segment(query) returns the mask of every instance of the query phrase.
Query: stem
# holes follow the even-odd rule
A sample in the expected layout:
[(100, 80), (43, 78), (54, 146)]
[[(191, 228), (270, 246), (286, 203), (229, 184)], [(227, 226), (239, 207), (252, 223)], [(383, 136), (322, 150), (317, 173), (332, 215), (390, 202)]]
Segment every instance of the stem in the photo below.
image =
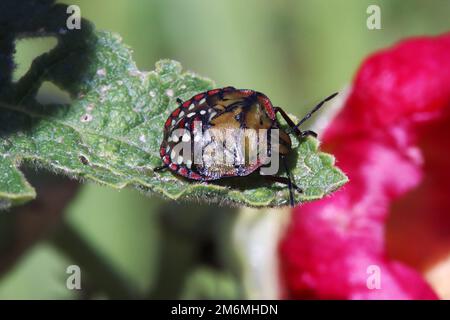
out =
[(82, 272), (85, 271), (89, 278), (89, 283), (97, 289), (107, 294), (110, 299), (130, 299), (138, 297), (136, 291), (131, 288), (127, 280), (115, 269), (110, 261), (99, 253), (93, 247), (74, 227), (63, 221), (58, 227), (56, 231), (50, 239), (51, 244), (53, 245), (71, 260), (80, 267)]

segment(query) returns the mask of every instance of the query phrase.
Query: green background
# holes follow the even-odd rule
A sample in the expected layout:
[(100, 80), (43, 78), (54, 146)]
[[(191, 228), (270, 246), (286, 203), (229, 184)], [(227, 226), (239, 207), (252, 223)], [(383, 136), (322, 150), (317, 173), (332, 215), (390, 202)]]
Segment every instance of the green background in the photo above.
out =
[[(82, 17), (93, 22), (97, 28), (117, 32), (134, 51), (134, 58), (140, 70), (151, 70), (158, 59), (167, 58), (178, 60), (186, 68), (215, 80), (218, 87), (229, 85), (241, 88), (250, 88), (266, 93), (274, 103), (299, 116), (321, 98), (350, 84), (358, 67), (368, 54), (411, 36), (440, 34), (449, 30), (448, 14), (450, 10), (450, 0), (412, 1), (311, 0), (307, 1), (229, 0), (93, 0), (62, 2), (80, 6)], [(116, 191), (86, 183), (68, 208), (67, 217), (70, 223), (136, 287), (141, 291), (152, 291), (160, 280), (157, 271), (163, 249), (172, 248), (167, 254), (183, 259), (197, 242), (188, 247), (184, 238), (170, 240), (172, 244), (166, 245), (167, 231), (161, 225), (159, 210), (167, 204), (158, 199), (147, 198), (132, 190)], [(30, 249), (10, 272), (0, 279), (0, 299), (23, 298), (76, 298), (76, 293), (65, 288), (66, 268), (71, 262), (45, 241)], [(242, 297), (237, 278), (226, 271), (200, 266), (191, 270), (186, 283), (175, 297)], [(20, 40), (17, 45), (17, 62), (16, 79), (27, 70), (33, 58), (49, 49), (57, 42), (53, 39)], [(381, 30), (368, 30), (366, 26), (367, 8), (372, 3), (381, 7)], [(41, 89), (41, 99), (67, 99), (51, 85)], [(195, 218), (197, 211), (186, 207), (181, 207), (177, 214)], [(224, 210), (219, 213), (214, 225), (236, 213)], [(231, 243), (225, 243), (226, 250), (231, 248)], [(101, 293), (90, 297), (103, 298)]]

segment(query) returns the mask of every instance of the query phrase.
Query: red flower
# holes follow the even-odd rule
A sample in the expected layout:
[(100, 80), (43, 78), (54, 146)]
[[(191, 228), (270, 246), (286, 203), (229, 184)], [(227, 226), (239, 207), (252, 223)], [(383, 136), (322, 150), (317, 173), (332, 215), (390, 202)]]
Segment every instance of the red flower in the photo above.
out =
[[(357, 75), (350, 95), (343, 108), (324, 133), (322, 149), (335, 155), (339, 167), (349, 176), (350, 182), (339, 191), (330, 197), (298, 207), (294, 210), (291, 223), (280, 245), (281, 273), (288, 298), (386, 299), (433, 299), (438, 297), (414, 268), (391, 258), (391, 252), (415, 267), (420, 267), (414, 247), (407, 248), (405, 238), (395, 235), (410, 214), (415, 218), (429, 216), (426, 230), (439, 232), (440, 237), (424, 243), (410, 236), (410, 241), (420, 249), (422, 254), (433, 251), (429, 246), (445, 240), (450, 250), (450, 145), (450, 34), (437, 37), (410, 39), (390, 49), (374, 54), (364, 62)], [(388, 216), (391, 220), (389, 237), (385, 236)], [(416, 225), (405, 223), (411, 226), (411, 230), (422, 230)], [(404, 244), (395, 244), (401, 237)], [(388, 252), (387, 237), (390, 241)]]

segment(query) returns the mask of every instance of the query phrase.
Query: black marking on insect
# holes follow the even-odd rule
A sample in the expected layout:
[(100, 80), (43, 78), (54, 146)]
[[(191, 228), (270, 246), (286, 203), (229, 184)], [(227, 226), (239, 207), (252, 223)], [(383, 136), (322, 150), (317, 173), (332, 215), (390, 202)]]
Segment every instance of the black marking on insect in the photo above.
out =
[[(153, 170), (158, 171), (167, 168), (173, 172), (190, 180), (203, 181), (210, 181), (229, 177), (246, 176), (260, 169), (264, 165), (259, 162), (227, 166), (201, 165), (191, 162), (192, 154), (186, 162), (183, 156), (172, 154), (174, 145), (184, 138), (190, 143), (194, 141), (193, 126), (194, 121), (200, 121), (204, 130), (211, 128), (230, 128), (267, 129), (269, 133), (271, 129), (279, 129), (279, 152), (288, 177), (263, 175), (269, 180), (287, 185), (289, 189), (291, 207), (294, 206), (293, 188), (302, 193), (302, 191), (296, 184), (292, 183), (291, 176), (285, 159), (291, 150), (291, 140), (289, 134), (292, 133), (301, 139), (310, 135), (316, 137), (316, 133), (310, 130), (302, 131), (298, 128), (327, 101), (331, 100), (337, 93), (331, 95), (319, 103), (296, 124), (290, 118), (281, 107), (274, 107), (267, 96), (259, 92), (247, 89), (236, 89), (232, 87), (225, 87), (200, 93), (185, 101), (178, 99), (179, 107), (171, 112), (164, 125), (164, 136), (160, 148), (160, 155), (164, 165)], [(284, 131), (276, 117), (277, 112), (282, 116), (291, 129)], [(183, 137), (174, 135), (175, 129), (187, 129), (190, 135)], [(271, 149), (270, 139), (268, 139), (268, 153)]]

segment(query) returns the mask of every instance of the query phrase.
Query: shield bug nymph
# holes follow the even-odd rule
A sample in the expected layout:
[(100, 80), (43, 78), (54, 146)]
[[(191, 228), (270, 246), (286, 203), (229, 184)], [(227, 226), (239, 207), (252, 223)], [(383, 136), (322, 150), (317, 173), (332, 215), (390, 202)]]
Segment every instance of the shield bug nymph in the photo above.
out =
[[(298, 128), (303, 123), (327, 101), (335, 97), (337, 93), (331, 95), (319, 103), (296, 124), (286, 113), (282, 108), (273, 106), (269, 98), (262, 93), (246, 89), (236, 89), (232, 87), (225, 87), (200, 93), (185, 101), (178, 99), (179, 107), (172, 111), (164, 125), (162, 142), (160, 148), (160, 155), (164, 165), (154, 170), (168, 169), (177, 174), (191, 180), (202, 181), (210, 181), (229, 177), (246, 176), (256, 171), (271, 181), (286, 184), (289, 188), (291, 206), (294, 205), (293, 189), (303, 192), (292, 180), (285, 158), (291, 152), (291, 140), (289, 134), (294, 134), (301, 139), (309, 135), (317, 136), (315, 132), (307, 130), (303, 131)], [(268, 174), (265, 165), (274, 160), (281, 159), (288, 177), (277, 176), (278, 169)], [(289, 126), (289, 130), (283, 130), (276, 116), (278, 112)]]

